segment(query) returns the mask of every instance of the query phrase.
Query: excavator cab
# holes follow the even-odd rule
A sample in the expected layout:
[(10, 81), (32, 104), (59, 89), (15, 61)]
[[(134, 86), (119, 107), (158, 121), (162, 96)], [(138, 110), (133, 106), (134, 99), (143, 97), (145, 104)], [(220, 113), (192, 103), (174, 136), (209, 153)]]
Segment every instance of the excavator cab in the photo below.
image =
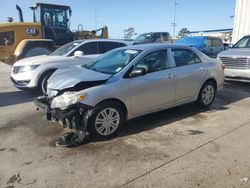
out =
[(52, 39), (55, 43), (57, 46), (63, 45), (73, 40), (74, 36), (69, 27), (69, 20), (71, 16), (72, 12), (70, 7), (68, 6), (62, 5), (58, 5), (42, 3), (36, 3), (35, 5), (30, 8), (33, 10), (33, 22), (37, 22), (41, 23), (42, 29), (42, 34), (44, 39)]

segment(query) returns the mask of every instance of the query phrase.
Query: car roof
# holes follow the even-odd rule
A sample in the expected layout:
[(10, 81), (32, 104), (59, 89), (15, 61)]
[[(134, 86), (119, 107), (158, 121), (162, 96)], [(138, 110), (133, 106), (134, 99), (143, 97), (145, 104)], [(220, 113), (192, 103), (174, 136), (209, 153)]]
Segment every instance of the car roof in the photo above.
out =
[(192, 49), (194, 48), (184, 45), (168, 44), (142, 44), (138, 45), (134, 45), (125, 47), (121, 47), (124, 49), (130, 49), (139, 50), (148, 51), (160, 49), (169, 48), (177, 48), (188, 49)]
[(130, 41), (121, 40), (117, 39), (86, 39), (82, 40), (75, 40), (75, 42), (79, 42), (83, 43), (90, 42), (113, 42), (122, 43), (128, 45), (132, 45), (132, 42)]
[(169, 35), (169, 32), (149, 32), (145, 33), (141, 33), (144, 34), (151, 34), (164, 33), (168, 33)]
[(203, 39), (207, 38), (216, 39), (222, 39), (220, 37), (208, 36), (187, 36), (182, 39), (185, 39), (192, 38)]

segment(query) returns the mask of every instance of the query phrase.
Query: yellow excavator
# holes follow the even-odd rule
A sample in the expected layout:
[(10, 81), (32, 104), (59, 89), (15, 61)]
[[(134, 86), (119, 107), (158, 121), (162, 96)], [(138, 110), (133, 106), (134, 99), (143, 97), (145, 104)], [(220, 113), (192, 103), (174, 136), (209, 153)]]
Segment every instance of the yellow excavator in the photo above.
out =
[[(10, 64), (13, 64), (14, 62), (23, 58), (30, 57), (38, 55), (47, 54), (53, 51), (54, 49), (71, 41), (79, 39), (100, 38), (108, 38), (108, 30), (107, 26), (96, 30), (91, 31), (83, 30), (82, 24), (78, 25), (78, 30), (72, 32), (69, 27), (69, 21), (72, 14), (72, 10), (69, 6), (52, 4), (44, 3), (36, 3), (34, 6), (30, 7), (33, 12), (33, 22), (24, 22), (21, 8), (17, 5), (16, 5), (19, 15), (19, 22), (13, 22), (13, 18), (9, 17), (7, 19), (7, 23), (0, 23), (0, 61)], [(97, 32), (101, 32), (101, 34), (97, 36)]]

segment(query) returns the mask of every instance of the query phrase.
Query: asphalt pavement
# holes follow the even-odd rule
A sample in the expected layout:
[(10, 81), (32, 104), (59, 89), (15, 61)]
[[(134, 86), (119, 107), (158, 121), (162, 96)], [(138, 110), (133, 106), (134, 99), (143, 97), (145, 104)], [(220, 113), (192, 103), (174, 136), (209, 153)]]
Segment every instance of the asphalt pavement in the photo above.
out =
[(174, 188), (215, 187), (219, 188), (230, 187), (250, 187), (250, 146), (250, 83), (225, 83), (223, 90), (219, 92), (213, 105), (208, 110), (201, 110), (193, 104), (189, 104), (149, 115), (127, 122), (120, 131), (117, 137), (111, 140), (103, 141), (88, 140), (86, 144), (73, 148), (59, 148), (54, 146), (54, 141), (66, 131), (59, 124), (46, 121), (43, 112), (37, 111), (32, 101), (40, 93), (29, 91), (22, 91), (13, 87), (9, 78), (11, 67), (0, 62), (0, 187), (71, 187), (98, 187), (102, 188), (109, 187), (169, 187)]

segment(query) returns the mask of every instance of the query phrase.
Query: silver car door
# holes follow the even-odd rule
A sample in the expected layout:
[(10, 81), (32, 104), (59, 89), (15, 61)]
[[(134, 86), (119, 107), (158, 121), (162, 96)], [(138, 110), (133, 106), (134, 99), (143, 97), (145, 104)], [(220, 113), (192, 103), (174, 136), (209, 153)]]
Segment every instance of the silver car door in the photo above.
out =
[(174, 102), (175, 96), (175, 86), (173, 78), (172, 70), (167, 52), (167, 50), (163, 50), (159, 51), (153, 52), (147, 55), (138, 62), (134, 67), (134, 69), (139, 68), (143, 68), (146, 70), (146, 74), (144, 76), (140, 76), (132, 78), (129, 78), (128, 84), (129, 84), (130, 101), (132, 112), (134, 115), (146, 112), (166, 105)]
[(206, 74), (206, 70), (203, 63), (202, 63), (200, 59), (193, 51), (186, 49), (172, 49), (172, 53), (176, 66), (177, 67), (173, 69), (174, 71), (174, 78), (176, 82), (176, 102), (183, 102), (194, 99), (194, 98), (197, 94), (197, 92), (199, 92), (201, 86), (204, 81)]

